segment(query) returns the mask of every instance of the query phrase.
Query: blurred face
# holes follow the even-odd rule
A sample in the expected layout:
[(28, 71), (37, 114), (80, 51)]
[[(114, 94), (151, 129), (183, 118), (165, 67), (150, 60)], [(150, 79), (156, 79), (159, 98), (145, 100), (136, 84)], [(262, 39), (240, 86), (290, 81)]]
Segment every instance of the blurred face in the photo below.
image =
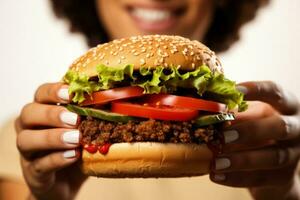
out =
[(214, 10), (214, 0), (97, 0), (97, 10), (101, 21), (105, 27), (111, 39), (126, 37), (134, 35), (157, 34), (164, 34), (179, 35), (194, 39), (202, 40), (210, 25)]

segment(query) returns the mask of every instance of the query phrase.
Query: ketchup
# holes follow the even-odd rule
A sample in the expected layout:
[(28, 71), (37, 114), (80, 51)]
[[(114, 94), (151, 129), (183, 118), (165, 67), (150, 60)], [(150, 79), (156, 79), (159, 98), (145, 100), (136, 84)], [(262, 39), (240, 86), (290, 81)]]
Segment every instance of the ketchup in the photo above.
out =
[(84, 145), (84, 149), (90, 153), (92, 153), (92, 154), (97, 152), (98, 148), (98, 146), (96, 145), (91, 144), (89, 145), (85, 144), (87, 145)]
[(111, 145), (112, 144), (108, 143), (106, 144), (105, 144), (101, 146), (96, 145), (92, 144), (87, 145), (89, 144), (84, 145), (84, 149), (90, 153), (93, 154), (97, 152), (98, 150), (99, 152), (100, 153), (104, 155), (107, 154)]
[(108, 143), (106, 144), (105, 144), (99, 147), (98, 149), (100, 153), (104, 155), (107, 154), (111, 145), (112, 144)]

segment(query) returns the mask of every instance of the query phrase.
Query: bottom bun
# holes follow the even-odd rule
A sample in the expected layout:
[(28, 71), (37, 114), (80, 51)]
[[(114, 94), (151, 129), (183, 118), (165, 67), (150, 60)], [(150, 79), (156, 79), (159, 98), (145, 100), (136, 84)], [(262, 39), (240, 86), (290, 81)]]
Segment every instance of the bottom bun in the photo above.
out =
[(138, 142), (136, 143), (116, 143), (111, 145), (109, 152), (105, 155), (98, 153), (99, 152), (92, 154), (83, 149), (82, 158), (82, 170), (84, 174), (92, 176), (116, 178), (127, 177), (175, 177), (198, 176), (206, 174), (209, 172), (210, 164), (212, 157), (212, 153), (205, 144), (200, 145), (194, 144), (155, 143), (151, 142)]

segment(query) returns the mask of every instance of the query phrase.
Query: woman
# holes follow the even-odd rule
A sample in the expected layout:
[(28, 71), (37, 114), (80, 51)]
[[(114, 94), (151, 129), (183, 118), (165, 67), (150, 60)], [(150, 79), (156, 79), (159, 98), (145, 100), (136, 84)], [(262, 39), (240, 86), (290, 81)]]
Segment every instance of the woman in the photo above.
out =
[[(299, 139), (300, 129), (299, 102), (292, 96), (274, 83), (268, 82), (247, 82), (239, 85), (239, 89), (245, 94), (246, 99), (260, 101), (249, 105), (249, 110), (237, 115), (237, 123), (224, 132), (225, 137), (231, 138), (231, 142), (225, 145), (226, 152), (214, 159), (214, 165), (210, 177), (213, 182), (223, 185), (235, 187), (244, 187), (249, 189), (254, 198), (261, 199), (300, 199), (298, 178), (296, 174), (296, 169), (300, 154)], [(231, 44), (238, 39), (238, 31), (242, 24), (253, 18), (257, 8), (267, 2), (262, 0), (250, 1), (235, 1), (189, 0), (185, 1), (177, 0), (162, 1), (116, 0), (98, 0), (94, 1), (68, 0), (63, 1), (52, 0), (56, 13), (60, 16), (67, 18), (71, 23), (72, 30), (81, 32), (85, 35), (90, 46), (113, 39), (133, 35), (158, 33), (163, 34), (175, 34), (199, 40), (207, 44), (211, 48), (219, 52), (228, 49)], [(26, 105), (16, 123), (17, 135), (17, 145), (21, 155), (21, 163), (25, 179), (30, 190), (30, 199), (73, 199), (86, 179), (79, 171), (74, 163), (79, 159), (75, 150), (78, 145), (80, 135), (76, 129), (77, 115), (67, 112), (63, 107), (54, 105), (58, 103), (67, 103), (69, 99), (66, 86), (59, 83), (43, 84), (37, 89), (34, 102)], [(50, 129), (40, 127), (55, 127)]]

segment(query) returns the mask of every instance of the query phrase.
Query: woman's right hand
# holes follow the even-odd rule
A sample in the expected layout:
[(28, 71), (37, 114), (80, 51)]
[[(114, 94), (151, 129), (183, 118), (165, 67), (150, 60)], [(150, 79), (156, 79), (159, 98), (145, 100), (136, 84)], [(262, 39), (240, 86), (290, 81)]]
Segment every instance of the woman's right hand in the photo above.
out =
[(75, 149), (79, 146), (80, 134), (76, 128), (80, 117), (76, 114), (68, 111), (62, 106), (57, 105), (57, 103), (64, 104), (68, 103), (69, 99), (67, 86), (60, 83), (48, 83), (42, 85), (37, 89), (34, 102), (28, 104), (23, 107), (20, 117), (16, 120), (17, 140), (17, 146), (21, 155), (21, 164), (25, 180), (31, 192), (30, 199), (73, 199), (82, 184), (86, 178), (80, 171), (78, 167), (75, 163), (79, 157), (79, 152)]

